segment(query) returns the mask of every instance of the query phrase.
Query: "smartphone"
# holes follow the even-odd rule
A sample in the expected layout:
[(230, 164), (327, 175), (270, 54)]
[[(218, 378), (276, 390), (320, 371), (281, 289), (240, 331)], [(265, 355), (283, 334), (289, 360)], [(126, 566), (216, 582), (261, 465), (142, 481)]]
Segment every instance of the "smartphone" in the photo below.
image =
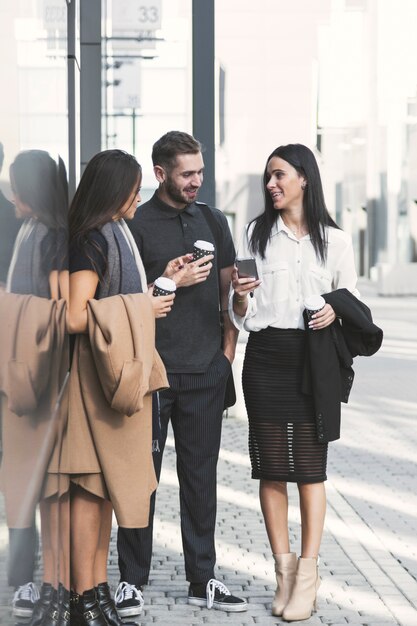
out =
[(258, 273), (255, 258), (252, 257), (248, 258), (236, 258), (236, 265), (238, 272), (239, 279), (240, 278), (254, 277), (258, 281)]

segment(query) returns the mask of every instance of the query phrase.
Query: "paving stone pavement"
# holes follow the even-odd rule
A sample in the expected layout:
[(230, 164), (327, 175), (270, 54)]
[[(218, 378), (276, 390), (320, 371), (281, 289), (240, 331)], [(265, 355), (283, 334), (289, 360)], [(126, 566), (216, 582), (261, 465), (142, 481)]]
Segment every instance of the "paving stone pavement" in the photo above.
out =
[[(328, 509), (320, 563), (321, 583), (318, 610), (309, 620), (293, 624), (340, 626), (348, 624), (359, 626), (417, 626), (417, 497), (416, 493), (417, 397), (417, 298), (378, 298), (369, 284), (363, 283), (363, 297), (372, 309), (375, 322), (385, 330), (384, 347), (373, 358), (355, 358), (356, 377), (348, 406), (343, 404), (341, 440), (329, 445), (328, 479), (327, 483)], [(141, 626), (149, 624), (195, 626), (204, 624), (240, 626), (250, 624), (269, 626), (285, 623), (270, 615), (270, 605), (275, 587), (273, 564), (258, 501), (258, 482), (250, 479), (250, 467), (247, 452), (247, 425), (242, 402), (237, 403), (234, 416), (224, 420), (221, 452), (218, 466), (217, 575), (232, 591), (248, 600), (249, 608), (246, 613), (230, 614), (188, 606), (179, 527), (178, 486), (175, 469), (175, 453), (172, 432), (168, 439), (160, 485), (158, 491), (153, 564), (149, 584), (144, 591), (146, 605), (140, 620)], [(2, 624), (11, 624), (7, 604), (10, 591), (5, 586), (5, 528), (0, 527), (0, 618)], [(296, 486), (291, 484), (289, 514), (292, 548), (299, 551), (300, 524)], [(110, 547), (109, 578), (115, 588), (118, 579), (115, 527)], [(240, 342), (235, 368), (238, 379), (244, 351), (244, 341)]]

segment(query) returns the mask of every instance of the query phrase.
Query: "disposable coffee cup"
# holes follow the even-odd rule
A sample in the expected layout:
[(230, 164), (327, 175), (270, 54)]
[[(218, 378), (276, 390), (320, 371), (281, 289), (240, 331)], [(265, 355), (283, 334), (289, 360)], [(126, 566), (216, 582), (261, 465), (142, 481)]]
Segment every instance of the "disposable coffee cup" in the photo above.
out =
[[(210, 254), (214, 254), (214, 249), (215, 251), (214, 245), (210, 242), (202, 240), (198, 240), (194, 243), (193, 252), (193, 261), (196, 261), (201, 258)], [(202, 266), (206, 265), (210, 262), (206, 261), (208, 262), (203, 263)]]
[(152, 295), (156, 297), (159, 296), (165, 296), (170, 295), (176, 291), (176, 283), (172, 280), (168, 278), (161, 276), (155, 280), (154, 285), (153, 291)]
[(304, 306), (307, 314), (308, 321), (311, 321), (313, 315), (319, 311), (325, 306), (326, 302), (322, 296), (318, 295), (313, 295), (306, 298), (304, 302)]

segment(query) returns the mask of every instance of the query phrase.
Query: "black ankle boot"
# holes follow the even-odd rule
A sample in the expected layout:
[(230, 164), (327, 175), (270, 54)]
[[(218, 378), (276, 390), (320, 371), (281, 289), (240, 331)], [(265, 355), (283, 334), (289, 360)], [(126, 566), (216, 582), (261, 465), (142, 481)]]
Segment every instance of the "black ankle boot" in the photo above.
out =
[(70, 606), (70, 622), (71, 626), (78, 626), (78, 612), (77, 607), (80, 600), (80, 595), (72, 590), (70, 592), (69, 608)]
[(137, 626), (137, 622), (123, 622), (119, 616), (116, 609), (114, 601), (111, 596), (110, 589), (108, 583), (104, 582), (99, 584), (96, 588), (97, 596), (100, 607), (107, 621), (110, 626)]
[(48, 610), (48, 608), (52, 599), (53, 592), (54, 590), (51, 584), (47, 583), (43, 583), (40, 592), (40, 596), (39, 600), (35, 604), (34, 609), (30, 620), (26, 624), (26, 626), (40, 626)]
[[(85, 591), (79, 598), (78, 602), (74, 604), (75, 609), (74, 614), (75, 619), (73, 623), (77, 626), (109, 626), (109, 625), (99, 605), (96, 594), (95, 588)], [(71, 613), (71, 626), (73, 622)]]
[(59, 614), (58, 598), (58, 594), (57, 590), (53, 589), (52, 595), (50, 603), (41, 623), (41, 626), (58, 626)]
[(58, 589), (58, 597), (59, 615), (58, 626), (70, 626), (70, 593), (60, 582)]

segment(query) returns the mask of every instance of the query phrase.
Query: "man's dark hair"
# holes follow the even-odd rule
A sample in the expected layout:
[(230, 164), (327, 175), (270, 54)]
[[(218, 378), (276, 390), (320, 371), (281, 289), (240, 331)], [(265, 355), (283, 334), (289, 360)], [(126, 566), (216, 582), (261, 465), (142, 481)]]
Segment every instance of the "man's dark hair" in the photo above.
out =
[(175, 167), (176, 163), (176, 156), (183, 154), (196, 154), (202, 151), (202, 146), (199, 141), (187, 133), (180, 131), (170, 131), (164, 135), (153, 145), (152, 156), (153, 166), (158, 165), (169, 171)]
[(3, 145), (0, 141), (0, 170), (1, 172), (4, 160), (4, 152)]

